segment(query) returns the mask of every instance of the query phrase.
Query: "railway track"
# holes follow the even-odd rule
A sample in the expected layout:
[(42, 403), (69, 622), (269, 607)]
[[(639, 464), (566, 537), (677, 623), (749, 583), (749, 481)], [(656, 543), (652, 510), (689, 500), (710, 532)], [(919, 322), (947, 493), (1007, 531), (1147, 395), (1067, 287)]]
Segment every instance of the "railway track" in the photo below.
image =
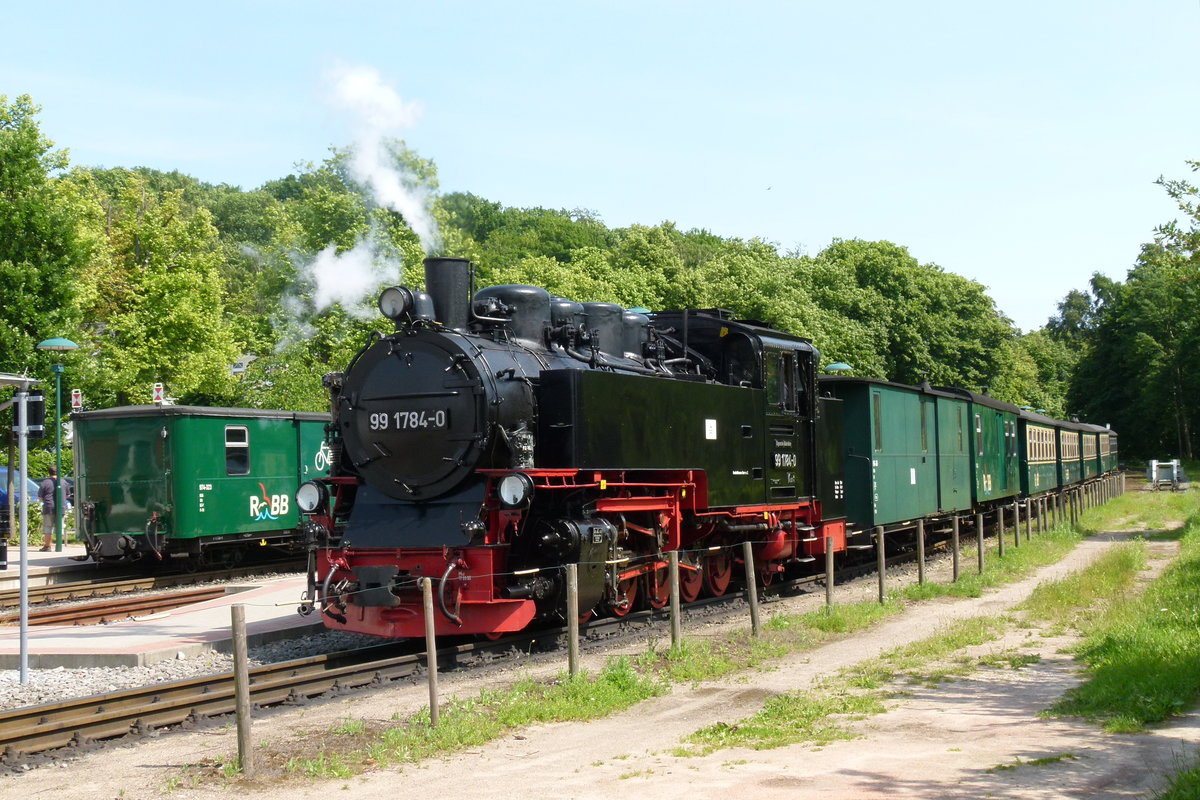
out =
[[(303, 562), (286, 562), (272, 565), (259, 565), (192, 573), (168, 574), (116, 579), (104, 576), (46, 586), (28, 586), (28, 600), (31, 605), (61, 601), (81, 600), (190, 585), (199, 583), (245, 577), (262, 574), (265, 570), (280, 571), (303, 571)], [(9, 609), (17, 607), (19, 600), (19, 589), (0, 590), (0, 609)]]
[[(28, 624), (35, 626), (63, 624), (72, 625), (89, 625), (110, 623), (138, 616), (146, 616), (171, 610), (187, 605), (203, 602), (227, 594), (227, 587), (215, 586), (147, 596), (121, 597), (102, 603), (59, 605), (31, 608), (28, 613)], [(19, 622), (19, 612), (0, 613), (0, 625), (11, 625)]]

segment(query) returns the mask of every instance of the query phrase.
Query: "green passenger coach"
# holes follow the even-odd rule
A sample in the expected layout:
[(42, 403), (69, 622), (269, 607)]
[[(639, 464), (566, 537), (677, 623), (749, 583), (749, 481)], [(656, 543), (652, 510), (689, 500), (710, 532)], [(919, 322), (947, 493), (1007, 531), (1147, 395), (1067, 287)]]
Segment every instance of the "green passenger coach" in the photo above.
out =
[(1051, 418), (1023, 409), (1020, 413), (1018, 421), (1021, 472), (1020, 479), (1022, 496), (1035, 496), (1057, 489), (1060, 485), (1059, 458), (1059, 433), (1062, 423)]
[(300, 482), (329, 474), (330, 451), (324, 440), (325, 414), (267, 410), (154, 405), (121, 407), (73, 414), (78, 534), (94, 560), (154, 558), (183, 555), (198, 563), (209, 559), (236, 563), (250, 546), (297, 546), (298, 512), (291, 498)]
[(891, 525), (934, 515), (939, 511), (938, 493), (937, 420), (934, 396), (918, 388), (874, 379), (843, 377), (821, 377), (820, 386), (844, 403), (843, 446), (847, 519), (856, 529)]
[(1020, 490), (1020, 477), (1018, 443), (1018, 416), (1021, 410), (1015, 406), (978, 393), (953, 387), (938, 387), (944, 392), (967, 401), (972, 435), (972, 468), (973, 498), (975, 506), (988, 506), (1016, 497)]

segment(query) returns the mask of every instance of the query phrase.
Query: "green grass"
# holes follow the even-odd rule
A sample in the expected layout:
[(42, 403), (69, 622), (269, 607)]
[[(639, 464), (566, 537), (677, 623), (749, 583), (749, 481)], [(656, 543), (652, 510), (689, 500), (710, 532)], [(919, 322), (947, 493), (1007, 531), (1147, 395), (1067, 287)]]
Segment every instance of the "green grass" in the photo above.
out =
[(1197, 800), (1200, 796), (1200, 766), (1187, 769), (1183, 769), (1170, 777), (1167, 785), (1160, 794), (1155, 795), (1155, 800)]
[(1138, 574), (1145, 569), (1146, 551), (1144, 542), (1136, 540), (1112, 548), (1085, 569), (1058, 580), (1040, 584), (1016, 609), (1025, 612), (1026, 619), (1059, 628), (1065, 625), (1082, 626), (1093, 620), (1102, 618), (1127, 601)]
[(1119, 529), (1141, 529), (1149, 531), (1160, 531), (1173, 523), (1190, 518), (1200, 510), (1200, 495), (1194, 489), (1187, 492), (1155, 492), (1130, 491), (1102, 505), (1088, 509), (1081, 517), (1080, 526), (1084, 533), (1090, 535), (1104, 530)]
[(439, 709), (439, 725), (432, 726), (427, 708), (402, 723), (384, 725), (350, 718), (332, 728), (327, 738), (305, 743), (310, 753), (283, 756), (282, 772), (313, 777), (350, 777), (367, 769), (415, 762), (486, 743), (512, 729), (538, 722), (590, 719), (610, 714), (667, 690), (663, 680), (637, 672), (628, 659), (614, 659), (595, 677), (585, 674), (572, 678), (562, 676), (551, 684), (525, 679), (504, 690), (485, 690), (473, 698), (451, 700)]
[(1131, 732), (1143, 730), (1147, 724), (1162, 721), (1193, 706), (1200, 697), (1200, 513), (1190, 518), (1181, 535), (1181, 553), (1141, 595), (1114, 600), (1107, 612), (1080, 622), (1085, 638), (1075, 652), (1086, 667), (1086, 680), (1050, 710), (1051, 714), (1080, 716), (1101, 723), (1108, 732)]
[(1060, 560), (1076, 546), (1082, 537), (1077, 531), (1061, 526), (1033, 536), (1031, 540), (1025, 540), (1023, 527), (1020, 547), (1012, 543), (1010, 526), (1004, 556), (1000, 558), (995, 538), (985, 541), (984, 571), (980, 574), (977, 569), (977, 556), (973, 540), (965, 542), (970, 547), (964, 550), (960, 559), (960, 576), (958, 582), (914, 584), (903, 589), (898, 593), (908, 600), (924, 600), (940, 597), (978, 597), (986, 589), (1022, 579), (1037, 569)]

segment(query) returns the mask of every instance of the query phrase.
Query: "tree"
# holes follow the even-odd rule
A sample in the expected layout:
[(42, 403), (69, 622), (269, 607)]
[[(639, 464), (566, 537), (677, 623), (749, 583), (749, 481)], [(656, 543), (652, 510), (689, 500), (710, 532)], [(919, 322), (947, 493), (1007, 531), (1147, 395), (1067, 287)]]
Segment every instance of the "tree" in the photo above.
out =
[(96, 242), (85, 230), (88, 216), (93, 210), (90, 198), (60, 177), (68, 164), (67, 152), (53, 149), (53, 142), (43, 135), (36, 119), (40, 109), (27, 94), (10, 101), (0, 94), (0, 299), (0, 371), (48, 374), (50, 359), (34, 348), (44, 338), (74, 335), (78, 319), (73, 298), (74, 276), (91, 260)]
[(224, 317), (224, 299), (219, 242), (210, 214), (204, 209), (185, 211), (181, 191), (168, 191), (161, 199), (150, 195), (144, 180), (133, 175), (109, 210), (108, 267), (85, 274), (81, 292), (87, 324), (83, 334), (87, 348), (96, 354), (85, 374), (91, 379), (93, 404), (123, 404), (147, 395), (153, 382), (164, 382), (169, 392), (185, 401), (227, 403), (234, 388), (230, 368), (241, 352)]

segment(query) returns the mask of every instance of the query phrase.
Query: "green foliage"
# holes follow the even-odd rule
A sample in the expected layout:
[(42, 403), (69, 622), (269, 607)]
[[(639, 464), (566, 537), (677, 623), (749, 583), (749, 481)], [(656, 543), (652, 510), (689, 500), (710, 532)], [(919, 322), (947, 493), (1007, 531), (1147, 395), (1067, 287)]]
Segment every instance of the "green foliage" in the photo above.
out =
[(224, 297), (217, 232), (206, 209), (186, 209), (181, 189), (154, 198), (143, 179), (132, 175), (108, 208), (107, 264), (80, 277), (81, 307), (87, 320), (81, 344), (98, 355), (80, 366), (81, 378), (93, 405), (123, 404), (149, 395), (150, 385), (161, 380), (172, 394), (187, 401), (227, 401), (233, 386), (230, 367), (241, 351), (224, 319)]
[(74, 337), (79, 317), (74, 301), (73, 278), (91, 262), (97, 242), (85, 229), (94, 212), (90, 197), (61, 175), (68, 163), (66, 151), (53, 149), (53, 142), (44, 136), (36, 119), (39, 109), (27, 94), (10, 101), (0, 94), (0, 299), (0, 371), (48, 377), (52, 356), (37, 352), (36, 343), (55, 336)]
[(1086, 665), (1086, 680), (1051, 709), (1051, 714), (1076, 715), (1100, 722), (1111, 732), (1141, 731), (1147, 723), (1162, 721), (1192, 707), (1200, 697), (1200, 512), (1190, 517), (1183, 536), (1181, 553), (1141, 596), (1116, 593), (1109, 601), (1111, 609), (1106, 615), (1086, 615), (1081, 623), (1086, 635), (1076, 654)]
[[(1090, 295), (1072, 291), (1060, 306), (1060, 316), (1050, 321), (1050, 334), (1082, 352), (1079, 365), (1071, 381), (1068, 397), (1069, 408), (1083, 417), (1108, 423), (1121, 433), (1122, 454), (1147, 458), (1194, 457), (1200, 410), (1200, 317), (1195, 313), (1200, 297), (1200, 215), (1196, 200), (1200, 190), (1185, 181), (1158, 180), (1186, 216), (1184, 225), (1173, 222), (1158, 228), (1154, 242), (1145, 244), (1123, 285), (1098, 275), (1093, 276)], [(1194, 172), (1200, 168), (1200, 162), (1188, 162)]]

